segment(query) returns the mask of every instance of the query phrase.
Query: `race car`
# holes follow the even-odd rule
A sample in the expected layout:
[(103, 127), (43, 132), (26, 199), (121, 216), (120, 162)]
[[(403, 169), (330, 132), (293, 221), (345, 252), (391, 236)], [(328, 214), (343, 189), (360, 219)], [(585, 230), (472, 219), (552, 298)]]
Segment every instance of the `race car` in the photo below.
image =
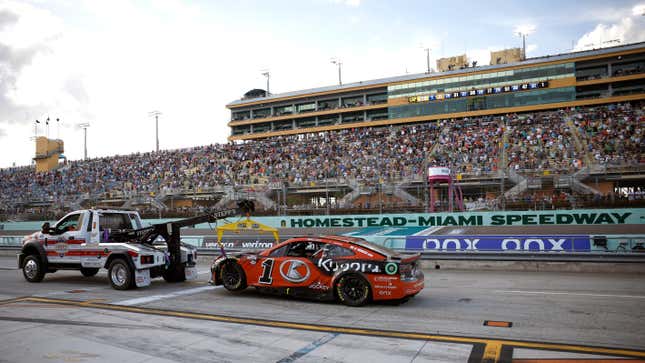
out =
[(369, 242), (360, 238), (341, 236), (321, 236), (292, 238), (259, 253), (245, 253), (229, 256), (222, 255), (216, 259), (211, 267), (211, 285), (223, 285), (228, 291), (239, 291), (251, 286), (266, 291), (293, 296), (314, 298), (322, 300), (337, 300), (349, 306), (361, 306), (375, 300), (396, 300), (403, 302), (419, 293), (424, 287), (424, 274), (419, 268), (420, 254), (412, 254), (402, 255), (392, 250)]

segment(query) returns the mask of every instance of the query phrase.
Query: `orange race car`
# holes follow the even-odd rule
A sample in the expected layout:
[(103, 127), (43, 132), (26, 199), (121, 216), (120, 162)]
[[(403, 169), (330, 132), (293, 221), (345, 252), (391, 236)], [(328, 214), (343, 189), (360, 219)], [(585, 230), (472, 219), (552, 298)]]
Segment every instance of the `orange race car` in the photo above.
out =
[(405, 301), (419, 293), (424, 288), (424, 273), (419, 269), (420, 254), (402, 255), (392, 250), (369, 242), (363, 239), (343, 236), (321, 236), (292, 238), (259, 253), (243, 253), (232, 256), (220, 256), (214, 262), (211, 268), (212, 277), (210, 283), (216, 285), (222, 285), (230, 291), (238, 291), (250, 286), (269, 292), (327, 300), (337, 299), (349, 306), (361, 306), (372, 300), (394, 300)]

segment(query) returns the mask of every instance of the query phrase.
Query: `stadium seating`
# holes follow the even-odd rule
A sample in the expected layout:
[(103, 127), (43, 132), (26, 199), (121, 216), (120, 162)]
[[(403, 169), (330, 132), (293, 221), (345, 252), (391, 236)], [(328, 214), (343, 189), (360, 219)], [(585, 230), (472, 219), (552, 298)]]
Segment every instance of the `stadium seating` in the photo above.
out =
[[(548, 173), (569, 175), (584, 167), (608, 169), (638, 167), (645, 163), (645, 151), (643, 140), (644, 113), (642, 104), (636, 103), (474, 118), (443, 120), (416, 124), (341, 130), (315, 134), (284, 136), (237, 144), (215, 144), (184, 149), (97, 158), (85, 161), (71, 161), (65, 166), (52, 172), (36, 173), (32, 166), (0, 169), (0, 209), (11, 210), (17, 205), (29, 204), (33, 208), (56, 208), (63, 210), (81, 199), (103, 200), (115, 198), (125, 200), (144, 195), (154, 196), (163, 193), (185, 193), (227, 186), (262, 185), (285, 183), (290, 186), (307, 186), (324, 180), (330, 183), (392, 183), (423, 179), (425, 165), (449, 166), (464, 179), (488, 174), (497, 177), (509, 167), (519, 174)], [(387, 200), (388, 205), (397, 205), (397, 200)]]

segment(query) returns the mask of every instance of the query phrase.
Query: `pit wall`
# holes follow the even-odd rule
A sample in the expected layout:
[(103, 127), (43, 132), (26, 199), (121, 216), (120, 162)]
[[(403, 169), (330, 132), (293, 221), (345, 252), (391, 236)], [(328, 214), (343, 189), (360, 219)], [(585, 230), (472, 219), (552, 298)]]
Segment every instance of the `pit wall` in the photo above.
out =
[[(628, 209), (591, 209), (569, 210), (539, 211), (504, 211), (482, 212), (438, 213), (385, 214), (297, 216), (253, 217), (254, 221), (276, 228), (321, 228), (344, 227), (358, 228), (369, 227), (396, 228), (450, 226), (520, 226), (543, 225), (592, 225), (615, 224), (645, 224), (645, 208), (632, 208)], [(37, 222), (0, 222), (0, 230), (38, 230), (44, 221)], [(148, 219), (143, 222), (152, 224), (170, 221), (174, 219)], [(196, 228), (209, 228), (208, 224), (204, 223), (196, 226)], [(229, 221), (236, 220), (232, 217)]]

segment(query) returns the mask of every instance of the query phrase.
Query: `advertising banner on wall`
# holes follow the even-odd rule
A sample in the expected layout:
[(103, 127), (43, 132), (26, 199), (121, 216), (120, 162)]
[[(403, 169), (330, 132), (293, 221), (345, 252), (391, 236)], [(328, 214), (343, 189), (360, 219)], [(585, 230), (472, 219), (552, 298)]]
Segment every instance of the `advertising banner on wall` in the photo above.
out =
[(633, 209), (583, 210), (543, 211), (475, 212), (449, 213), (394, 214), (368, 215), (299, 216), (293, 217), (261, 217), (256, 219), (266, 224), (280, 228), (319, 228), (342, 227), (415, 227), (454, 226), (518, 226), (541, 225), (592, 225), (615, 224), (645, 224), (645, 209), (641, 208)]
[(560, 236), (548, 235), (526, 236), (496, 235), (460, 236), (448, 235), (450, 236), (406, 236), (405, 249), (409, 250), (428, 251), (536, 251), (559, 252), (587, 252), (591, 250), (591, 240), (589, 235), (572, 235)]

